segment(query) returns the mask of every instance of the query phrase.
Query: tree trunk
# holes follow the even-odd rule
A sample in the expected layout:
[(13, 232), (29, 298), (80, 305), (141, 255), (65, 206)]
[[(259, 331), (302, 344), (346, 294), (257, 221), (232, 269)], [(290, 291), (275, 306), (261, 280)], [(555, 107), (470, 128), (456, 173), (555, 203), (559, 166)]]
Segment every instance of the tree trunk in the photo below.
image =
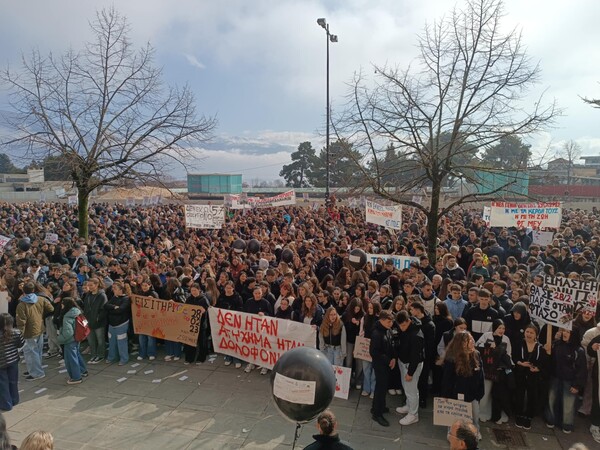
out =
[(79, 237), (84, 238), (87, 242), (88, 234), (88, 219), (89, 217), (88, 212), (89, 198), (90, 194), (89, 190), (80, 187), (78, 190), (78, 209)]
[(430, 209), (427, 214), (428, 222), (427, 226), (428, 238), (428, 245), (427, 249), (430, 262), (433, 265), (437, 259), (437, 242), (438, 232), (439, 210), (441, 186), (437, 183), (434, 182), (432, 188)]

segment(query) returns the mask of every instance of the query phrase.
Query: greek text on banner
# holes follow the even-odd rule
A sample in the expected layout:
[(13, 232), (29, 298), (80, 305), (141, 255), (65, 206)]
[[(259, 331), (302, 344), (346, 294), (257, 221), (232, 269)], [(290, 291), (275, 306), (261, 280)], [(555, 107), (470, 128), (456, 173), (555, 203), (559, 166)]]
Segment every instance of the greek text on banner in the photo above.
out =
[(562, 216), (562, 206), (560, 202), (544, 203), (521, 203), (499, 202), (492, 202), (490, 213), (490, 225), (493, 227), (513, 227), (538, 229), (543, 228), (556, 228), (560, 227)]
[(196, 347), (202, 314), (202, 307), (137, 295), (132, 295), (131, 299), (133, 322), (135, 333), (187, 344)]
[(185, 205), (185, 218), (186, 228), (207, 229), (221, 229), (225, 222), (225, 209), (223, 205)]
[(212, 338), (215, 352), (236, 357), (247, 362), (271, 369), (282, 354), (286, 351), (299, 346), (316, 347), (316, 331), (310, 325), (293, 321), (211, 307), (209, 311)]

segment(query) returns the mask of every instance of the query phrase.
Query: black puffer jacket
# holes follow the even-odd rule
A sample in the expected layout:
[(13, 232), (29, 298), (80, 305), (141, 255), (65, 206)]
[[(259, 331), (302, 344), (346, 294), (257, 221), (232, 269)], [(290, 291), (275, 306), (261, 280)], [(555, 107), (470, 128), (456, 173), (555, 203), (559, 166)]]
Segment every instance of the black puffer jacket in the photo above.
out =
[(578, 329), (574, 328), (571, 332), (570, 338), (568, 342), (563, 341), (562, 339), (554, 341), (552, 348), (552, 374), (560, 380), (570, 382), (571, 387), (578, 389), (580, 393), (582, 392), (587, 380), (587, 364), (585, 352), (581, 345), (581, 337)]
[(387, 366), (395, 355), (390, 331), (383, 326), (380, 321), (377, 321), (374, 326), (372, 331), (369, 351), (374, 365)]

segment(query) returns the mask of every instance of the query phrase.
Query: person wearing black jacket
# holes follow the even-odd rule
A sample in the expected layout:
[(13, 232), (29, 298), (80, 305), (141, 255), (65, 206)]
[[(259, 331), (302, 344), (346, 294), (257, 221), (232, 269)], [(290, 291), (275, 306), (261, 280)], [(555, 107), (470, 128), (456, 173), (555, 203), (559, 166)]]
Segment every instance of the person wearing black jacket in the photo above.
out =
[[(243, 311), (244, 307), (242, 297), (241, 299), (240, 294), (235, 291), (234, 282), (232, 281), (227, 281), (224, 286), (224, 292), (217, 299), (216, 307), (227, 310), (238, 311)], [(241, 361), (237, 358), (225, 354), (224, 359), (224, 365), (228, 366), (234, 363), (236, 369), (241, 368)]]
[[(561, 329), (561, 337), (552, 344), (551, 367), (553, 375), (548, 396), (548, 401), (545, 413), (547, 426), (552, 429), (556, 425), (562, 425), (563, 432), (568, 434), (574, 430), (575, 405), (578, 394), (581, 394), (586, 383), (587, 377), (587, 363), (585, 352), (581, 346), (581, 336), (578, 327), (571, 330)], [(558, 416), (560, 403), (562, 406), (562, 418)]]
[(118, 356), (120, 366), (127, 364), (129, 358), (128, 347), (127, 332), (131, 315), (131, 303), (129, 298), (126, 293), (124, 284), (120, 281), (115, 281), (112, 286), (113, 295), (104, 306), (107, 311), (109, 327), (108, 329), (109, 343), (109, 351), (106, 363), (116, 362)]
[(369, 350), (375, 375), (376, 382), (371, 411), (372, 415), (372, 419), (382, 426), (388, 427), (390, 422), (382, 415), (390, 410), (386, 406), (386, 392), (388, 388), (390, 373), (390, 369), (394, 368), (396, 364), (396, 360), (390, 332), (393, 322), (393, 317), (390, 311), (380, 311), (379, 318), (372, 331)]
[(414, 301), (410, 307), (410, 314), (420, 322), (420, 328), (423, 334), (424, 340), (424, 362), (422, 370), (418, 380), (419, 402), (419, 407), (425, 408), (428, 396), (428, 383), (429, 375), (435, 363), (437, 354), (436, 327), (429, 313), (425, 311), (424, 305), (418, 301)]
[(195, 283), (191, 285), (189, 297), (187, 297), (186, 304), (200, 307), (201, 315), (198, 324), (198, 336), (196, 346), (184, 344), (185, 365), (196, 362), (197, 365), (205, 361), (208, 353), (209, 353), (209, 337), (210, 335), (207, 311), (210, 305), (206, 296), (202, 294), (199, 283)]
[(335, 416), (331, 410), (328, 409), (320, 413), (317, 419), (317, 429), (320, 433), (313, 436), (314, 442), (305, 447), (305, 450), (352, 450), (352, 448), (346, 443), (340, 440), (339, 436), (337, 433), (337, 421)]
[(406, 405), (401, 407), (396, 408), (396, 412), (407, 415), (398, 422), (403, 426), (407, 426), (418, 422), (419, 394), (418, 383), (423, 368), (425, 357), (425, 340), (419, 319), (410, 317), (407, 311), (400, 311), (395, 318), (400, 330), (398, 342), (395, 349), (398, 356), (402, 384), (406, 397)]
[[(257, 285), (253, 291), (253, 297), (246, 302), (244, 306), (244, 312), (251, 314), (256, 314), (262, 316), (273, 316), (272, 307), (271, 303), (263, 297), (263, 291), (261, 287)], [(256, 366), (252, 363), (248, 363), (245, 369), (245, 372), (248, 373), (252, 371)], [(268, 369), (264, 367), (261, 367), (260, 375), (267, 375)]]
[(90, 331), (88, 337), (91, 359), (87, 362), (90, 364), (96, 364), (103, 360), (105, 356), (105, 335), (107, 320), (106, 310), (103, 306), (108, 302), (107, 297), (103, 289), (100, 289), (100, 282), (97, 278), (93, 278), (87, 281), (84, 295), (82, 300), (83, 304), (83, 313), (87, 320)]

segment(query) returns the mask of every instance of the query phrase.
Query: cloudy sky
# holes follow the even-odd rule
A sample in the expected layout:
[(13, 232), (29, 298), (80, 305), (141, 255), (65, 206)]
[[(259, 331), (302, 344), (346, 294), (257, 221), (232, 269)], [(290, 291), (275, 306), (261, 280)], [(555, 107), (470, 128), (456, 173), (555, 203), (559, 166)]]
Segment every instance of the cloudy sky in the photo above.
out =
[[(171, 84), (189, 84), (196, 94), (199, 111), (217, 116), (219, 124), (214, 141), (203, 150), (203, 171), (241, 173), (248, 178), (274, 179), (300, 142), (308, 140), (318, 149), (324, 145), (325, 105), (325, 32), (316, 23), (316, 18), (325, 17), (340, 41), (331, 45), (330, 74), (331, 101), (334, 109), (342, 105), (354, 72), (361, 69), (370, 76), (373, 72), (372, 65), (388, 63), (405, 67), (416, 57), (416, 36), (425, 25), (449, 11), (455, 3), (450, 0), (128, 0), (103, 1), (52, 0), (0, 0), (0, 65), (18, 65), (20, 54), (38, 46), (44, 52), (59, 52), (71, 46), (78, 50), (90, 35), (87, 21), (93, 18), (96, 10), (112, 4), (131, 22), (131, 38), (139, 46), (149, 41), (156, 50), (157, 65), (162, 66), (166, 81)], [(600, 29), (597, 25), (600, 9), (599, 0), (506, 0), (505, 28), (519, 26), (531, 57), (541, 64), (542, 75), (539, 91), (545, 88), (548, 98), (554, 98), (565, 111), (552, 131), (529, 138), (533, 148), (540, 151), (551, 144), (553, 154), (566, 140), (575, 139), (582, 147), (582, 154), (600, 154), (600, 112), (583, 103), (579, 96), (600, 97)], [(7, 111), (5, 92), (0, 91), (0, 111)]]

